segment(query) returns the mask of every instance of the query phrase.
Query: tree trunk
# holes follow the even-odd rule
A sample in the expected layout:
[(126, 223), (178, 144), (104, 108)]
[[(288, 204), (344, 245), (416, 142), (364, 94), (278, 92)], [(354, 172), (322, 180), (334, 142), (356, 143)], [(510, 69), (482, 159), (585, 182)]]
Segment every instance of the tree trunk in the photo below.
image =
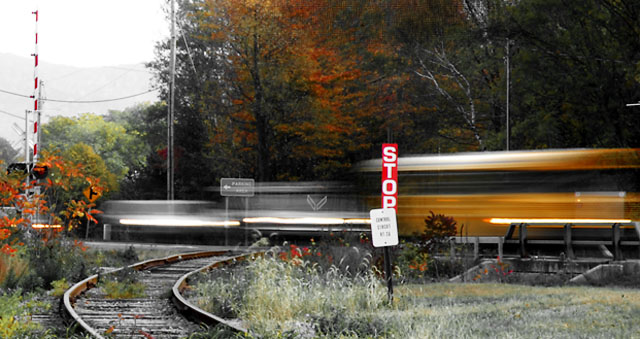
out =
[(258, 42), (258, 38), (254, 33), (253, 46), (253, 53), (252, 57), (253, 65), (253, 69), (252, 73), (255, 93), (254, 102), (254, 116), (256, 120), (256, 131), (258, 138), (257, 177), (258, 182), (268, 181), (270, 176), (268, 163), (269, 158), (268, 131), (268, 114), (265, 110), (264, 101), (264, 90), (262, 86), (258, 63), (259, 55), (258, 51), (259, 47)]

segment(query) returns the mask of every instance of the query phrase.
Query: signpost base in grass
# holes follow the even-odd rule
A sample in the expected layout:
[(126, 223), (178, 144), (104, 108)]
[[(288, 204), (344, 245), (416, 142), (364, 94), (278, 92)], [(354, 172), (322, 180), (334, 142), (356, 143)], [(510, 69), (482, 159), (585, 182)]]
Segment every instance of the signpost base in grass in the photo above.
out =
[(389, 247), (397, 245), (399, 242), (398, 237), (396, 213), (395, 209), (391, 208), (385, 208), (381, 209), (374, 209), (370, 211), (372, 242), (374, 247), (383, 247), (384, 263), (385, 276), (388, 289), (388, 297), (390, 304), (393, 300), (392, 264)]
[(391, 260), (389, 247), (388, 246), (383, 248), (384, 261), (385, 271), (385, 275), (388, 291), (388, 300), (391, 305), (393, 301), (393, 292), (392, 269), (392, 260)]

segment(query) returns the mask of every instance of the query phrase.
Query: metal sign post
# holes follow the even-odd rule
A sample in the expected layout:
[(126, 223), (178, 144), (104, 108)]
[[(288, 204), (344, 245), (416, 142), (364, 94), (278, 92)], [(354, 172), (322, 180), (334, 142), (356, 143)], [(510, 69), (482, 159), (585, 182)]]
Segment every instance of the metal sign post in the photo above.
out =
[(392, 263), (389, 248), (398, 244), (397, 223), (396, 219), (397, 205), (398, 179), (397, 169), (398, 167), (398, 144), (382, 144), (382, 176), (381, 180), (382, 192), (382, 210), (371, 210), (371, 220), (372, 240), (374, 247), (383, 247), (385, 274), (388, 290), (388, 297), (390, 304), (393, 300)]
[[(246, 197), (244, 198), (245, 202), (245, 218), (248, 218), (249, 204), (249, 197)], [(245, 239), (244, 244), (245, 242), (245, 246), (249, 246), (248, 234), (248, 230), (246, 226), (245, 228), (244, 237)]]
[(383, 247), (384, 255), (384, 264), (385, 274), (388, 290), (388, 295), (389, 303), (393, 301), (392, 265), (390, 256), (389, 247), (397, 245), (399, 241), (398, 238), (396, 211), (392, 208), (385, 208), (381, 209), (374, 209), (370, 211), (371, 226), (372, 242), (374, 247)]
[[(255, 195), (255, 179), (239, 178), (221, 178), (220, 183), (220, 194), (225, 197), (225, 211), (226, 221), (229, 221), (229, 197), (245, 197), (245, 216), (248, 216), (249, 203), (248, 199)], [(228, 226), (225, 226), (225, 245), (227, 245), (228, 239)], [(247, 230), (245, 226), (245, 244), (247, 244), (248, 240)]]

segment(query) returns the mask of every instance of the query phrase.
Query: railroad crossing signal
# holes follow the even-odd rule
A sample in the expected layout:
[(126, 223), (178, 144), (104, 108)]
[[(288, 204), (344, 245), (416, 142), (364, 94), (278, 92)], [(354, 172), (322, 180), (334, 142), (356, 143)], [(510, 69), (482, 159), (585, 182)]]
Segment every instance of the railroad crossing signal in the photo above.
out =
[(86, 198), (91, 202), (93, 202), (98, 199), (101, 195), (101, 193), (96, 190), (95, 189), (93, 186), (88, 186), (83, 192)]
[(49, 166), (40, 164), (35, 164), (32, 169), (31, 171), (31, 175), (36, 179), (40, 180), (46, 178), (49, 172)]
[(24, 175), (28, 174), (31, 175), (31, 179), (40, 180), (46, 178), (49, 172), (49, 166), (44, 164), (33, 164), (33, 165), (22, 162), (23, 163), (11, 163), (7, 168), (7, 174), (10, 175), (13, 173), (19, 173)]
[(19, 173), (25, 175), (29, 172), (29, 167), (27, 163), (12, 163), (8, 165), (7, 170), (7, 174), (10, 175), (14, 173)]

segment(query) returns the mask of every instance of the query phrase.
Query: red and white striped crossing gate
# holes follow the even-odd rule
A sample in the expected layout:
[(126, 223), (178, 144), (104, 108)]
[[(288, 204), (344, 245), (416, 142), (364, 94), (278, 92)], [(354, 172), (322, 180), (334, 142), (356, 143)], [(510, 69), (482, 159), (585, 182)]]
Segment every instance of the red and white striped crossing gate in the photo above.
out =
[[(33, 93), (31, 97), (33, 100), (33, 111), (34, 115), (33, 124), (33, 132), (32, 136), (33, 148), (33, 153), (32, 155), (34, 164), (37, 163), (39, 153), (38, 146), (38, 133), (38, 126), (40, 118), (39, 103), (38, 101), (39, 97), (39, 87), (38, 68), (39, 64), (38, 41), (38, 18), (39, 14), (38, 10), (31, 13), (35, 15), (35, 50), (32, 55), (34, 58), (34, 89)], [(28, 124), (30, 119), (27, 119), (27, 124)], [(29, 159), (24, 159), (28, 163)], [(26, 129), (30, 131), (30, 128)]]

